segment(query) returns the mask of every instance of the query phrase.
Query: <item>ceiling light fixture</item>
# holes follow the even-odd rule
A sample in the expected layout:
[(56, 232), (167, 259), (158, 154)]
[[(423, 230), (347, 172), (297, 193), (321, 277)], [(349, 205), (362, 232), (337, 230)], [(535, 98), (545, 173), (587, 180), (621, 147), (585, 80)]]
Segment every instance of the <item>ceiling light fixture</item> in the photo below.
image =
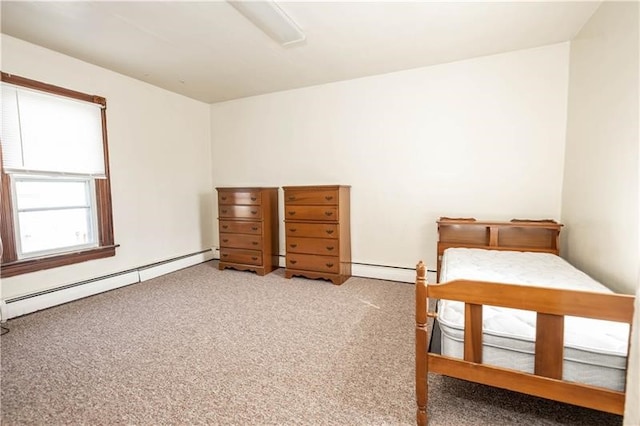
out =
[(295, 22), (273, 1), (228, 1), (229, 4), (274, 40), (284, 46), (300, 43), (305, 40), (306, 36)]

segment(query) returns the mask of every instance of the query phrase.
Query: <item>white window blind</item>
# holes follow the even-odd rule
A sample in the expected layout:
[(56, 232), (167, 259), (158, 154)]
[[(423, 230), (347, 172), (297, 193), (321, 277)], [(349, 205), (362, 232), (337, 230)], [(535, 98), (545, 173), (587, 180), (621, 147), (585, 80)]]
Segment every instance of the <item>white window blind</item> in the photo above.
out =
[(35, 172), (59, 174), (77, 174), (96, 177), (105, 177), (101, 109), (101, 105), (22, 88), (2, 83), (2, 117), (1, 140), (3, 151), (3, 165), (6, 172)]

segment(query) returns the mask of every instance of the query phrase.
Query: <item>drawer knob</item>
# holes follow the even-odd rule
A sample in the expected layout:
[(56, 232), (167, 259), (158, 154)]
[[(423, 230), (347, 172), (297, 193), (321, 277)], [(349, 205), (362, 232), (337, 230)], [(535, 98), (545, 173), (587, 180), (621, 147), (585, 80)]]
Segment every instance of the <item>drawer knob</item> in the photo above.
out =
[(293, 201), (297, 198), (294, 196), (289, 196), (288, 199), (289, 201)]
[(257, 197), (253, 196), (249, 198), (252, 200), (250, 201), (256, 201), (257, 199)]
[(289, 211), (288, 214), (292, 216), (295, 215), (296, 212), (294, 211)]
[(333, 267), (334, 264), (332, 263), (326, 263), (326, 266), (329, 267)]
[(326, 230), (326, 233), (330, 235), (333, 234), (334, 231), (332, 230)]
[(220, 211), (224, 214), (226, 214), (228, 210), (226, 209), (224, 209)]
[(258, 229), (258, 227), (253, 227), (251, 228), (253, 231), (257, 231)]
[(295, 260), (290, 260), (291, 265), (292, 264), (296, 264), (298, 262)]
[(298, 230), (295, 228), (290, 228), (290, 232), (295, 232)]
[(335, 248), (332, 246), (328, 246), (325, 248), (329, 251), (331, 251)]
[(259, 258), (258, 257), (252, 256), (251, 259), (255, 261)]
[(333, 196), (325, 196), (325, 198), (328, 202), (329, 201), (333, 199)]
[(228, 225), (223, 225), (222, 227), (223, 229), (227, 229), (228, 227)]
[(253, 210), (252, 209), (251, 214), (255, 215), (256, 213), (257, 215), (257, 211)]
[(227, 241), (228, 243), (228, 239), (223, 239), (222, 241), (226, 243)]
[(332, 216), (333, 212), (329, 211), (326, 211), (325, 214), (325, 216)]
[(290, 244), (291, 249), (292, 248), (296, 248), (297, 246), (297, 244)]
[(228, 254), (224, 254), (221, 256), (225, 257), (228, 257)]
[(221, 200), (225, 201), (227, 198), (226, 196), (221, 196)]
[(257, 245), (260, 244), (256, 241), (253, 241), (252, 244), (253, 245)]

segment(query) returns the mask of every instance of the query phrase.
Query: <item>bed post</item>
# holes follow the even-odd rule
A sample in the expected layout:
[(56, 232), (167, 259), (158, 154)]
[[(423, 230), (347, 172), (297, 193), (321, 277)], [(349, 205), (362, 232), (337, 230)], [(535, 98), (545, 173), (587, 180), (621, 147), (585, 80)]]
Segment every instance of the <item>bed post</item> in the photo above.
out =
[(427, 324), (427, 298), (428, 294), (426, 280), (425, 281), (426, 269), (424, 262), (420, 261), (416, 267), (415, 300), (415, 305), (416, 311), (415, 316), (416, 322), (415, 337), (416, 363), (415, 368), (417, 409), (416, 420), (418, 425), (422, 426), (427, 424), (428, 373), (427, 352), (428, 333)]

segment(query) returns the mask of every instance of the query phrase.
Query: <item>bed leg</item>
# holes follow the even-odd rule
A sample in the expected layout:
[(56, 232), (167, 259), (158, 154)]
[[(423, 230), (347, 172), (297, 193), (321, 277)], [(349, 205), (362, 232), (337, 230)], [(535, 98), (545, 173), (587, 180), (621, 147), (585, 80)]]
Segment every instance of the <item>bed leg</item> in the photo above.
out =
[(417, 418), (416, 416), (418, 426), (427, 426), (428, 422), (427, 419), (427, 414), (425, 410), (423, 409), (418, 408), (417, 413)]
[(426, 342), (428, 341), (426, 329), (417, 327), (416, 330), (416, 395), (417, 407), (416, 420), (418, 425), (423, 426), (427, 424), (427, 412), (428, 390), (428, 377), (427, 368), (426, 349), (427, 351)]
[(415, 289), (415, 304), (416, 310), (415, 317), (416, 321), (415, 338), (415, 348), (416, 352), (415, 357), (415, 379), (417, 408), (416, 417), (416, 421), (417, 425), (422, 426), (426, 425), (428, 421), (427, 416), (428, 385), (428, 373), (427, 350), (428, 335), (427, 324), (427, 308), (428, 304), (427, 295), (427, 287), (425, 278), (426, 270), (424, 263), (420, 261), (416, 268), (417, 275)]

